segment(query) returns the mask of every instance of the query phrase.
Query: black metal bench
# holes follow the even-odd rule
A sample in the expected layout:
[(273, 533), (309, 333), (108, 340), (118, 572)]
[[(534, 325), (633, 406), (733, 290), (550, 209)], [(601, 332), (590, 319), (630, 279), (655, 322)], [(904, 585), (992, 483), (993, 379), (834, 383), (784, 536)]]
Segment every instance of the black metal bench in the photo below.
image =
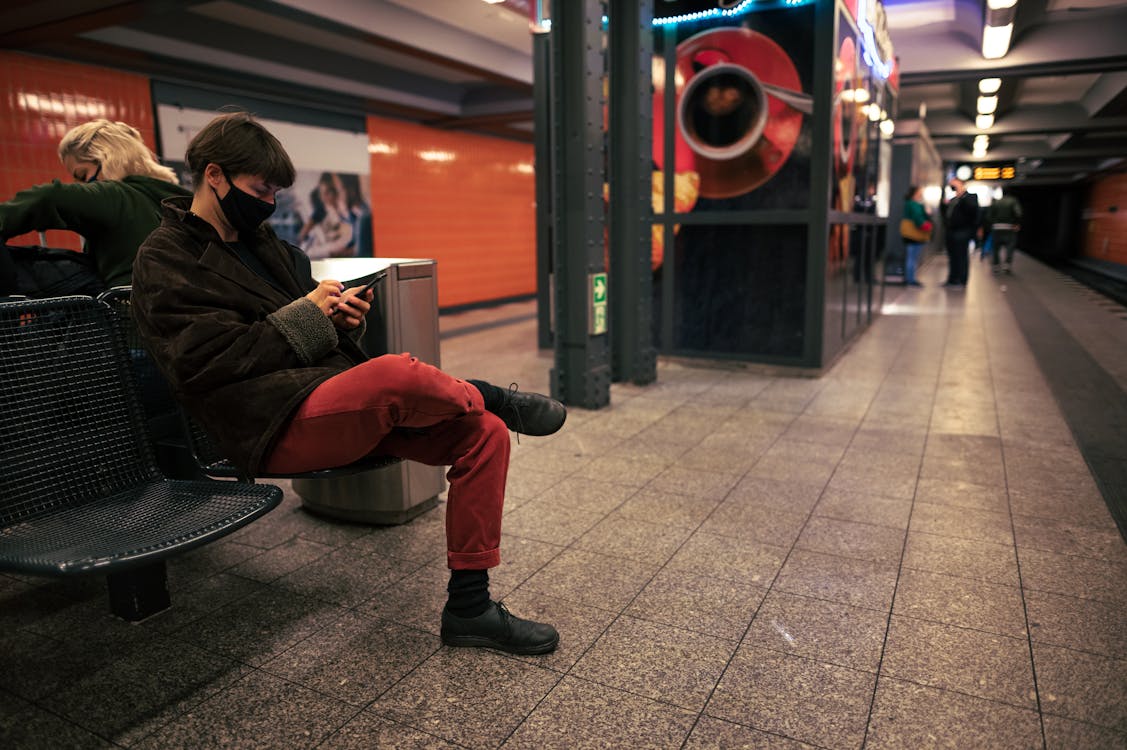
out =
[(85, 296), (0, 302), (0, 570), (37, 575), (107, 574), (112, 612), (127, 620), (140, 620), (170, 605), (165, 580), (165, 559), (225, 536), (276, 507), (283, 497), (278, 487), (211, 480), (187, 481), (165, 479), (155, 464), (131, 371), (129, 355), (112, 309), (105, 303)]

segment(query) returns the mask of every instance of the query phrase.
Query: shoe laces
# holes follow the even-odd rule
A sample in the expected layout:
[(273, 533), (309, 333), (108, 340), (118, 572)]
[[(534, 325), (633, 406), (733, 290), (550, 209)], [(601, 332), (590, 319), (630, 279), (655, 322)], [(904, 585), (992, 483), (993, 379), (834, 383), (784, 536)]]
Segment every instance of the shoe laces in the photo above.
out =
[(514, 414), (516, 423), (518, 428), (515, 432), (518, 445), (520, 444), (520, 433), (524, 431), (523, 423), (519, 409), (513, 403), (513, 397), (520, 391), (517, 382), (512, 382), (503, 396), (503, 401), (498, 410), (499, 413), (508, 408)]

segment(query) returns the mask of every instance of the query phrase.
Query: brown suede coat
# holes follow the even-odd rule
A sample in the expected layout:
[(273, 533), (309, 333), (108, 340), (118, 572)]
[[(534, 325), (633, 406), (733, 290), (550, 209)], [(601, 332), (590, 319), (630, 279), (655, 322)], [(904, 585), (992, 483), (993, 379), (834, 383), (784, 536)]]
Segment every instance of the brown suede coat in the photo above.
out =
[(285, 423), (305, 397), (321, 383), (368, 358), (346, 333), (329, 330), (328, 343), (312, 350), (295, 345), (293, 320), (306, 325), (325, 340), (323, 314), (303, 296), (316, 287), (307, 257), (296, 248), (281, 241), (266, 224), (258, 230), (254, 251), (284, 289), (274, 287), (251, 270), (205, 221), (189, 212), (191, 197), (164, 200), (162, 224), (148, 236), (138, 252), (133, 269), (132, 307), (140, 334), (179, 402), (200, 422), (234, 464), (254, 475)]

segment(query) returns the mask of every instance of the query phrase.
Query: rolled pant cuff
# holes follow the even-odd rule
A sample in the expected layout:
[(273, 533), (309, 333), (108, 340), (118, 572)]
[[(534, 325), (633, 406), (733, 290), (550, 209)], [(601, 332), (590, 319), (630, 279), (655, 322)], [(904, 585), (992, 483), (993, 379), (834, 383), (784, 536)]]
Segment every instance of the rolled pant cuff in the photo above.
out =
[(500, 564), (500, 551), (498, 547), (493, 549), (481, 552), (454, 552), (448, 551), (447, 556), (449, 568), (453, 570), (477, 570), (493, 568)]

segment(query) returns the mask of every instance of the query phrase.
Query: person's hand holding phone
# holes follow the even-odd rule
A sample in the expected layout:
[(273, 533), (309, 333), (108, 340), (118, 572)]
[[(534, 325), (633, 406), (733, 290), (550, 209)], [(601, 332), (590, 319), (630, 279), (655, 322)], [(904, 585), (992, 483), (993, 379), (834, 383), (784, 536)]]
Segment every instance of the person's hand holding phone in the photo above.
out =
[(333, 280), (324, 280), (319, 282), (317, 287), (305, 296), (312, 301), (321, 309), (324, 314), (328, 316), (332, 315), (342, 294), (343, 286), (339, 281)]
[(331, 319), (338, 327), (348, 330), (358, 327), (370, 308), (370, 303), (374, 296), (374, 292), (369, 288), (359, 286), (346, 289), (342, 294)]

